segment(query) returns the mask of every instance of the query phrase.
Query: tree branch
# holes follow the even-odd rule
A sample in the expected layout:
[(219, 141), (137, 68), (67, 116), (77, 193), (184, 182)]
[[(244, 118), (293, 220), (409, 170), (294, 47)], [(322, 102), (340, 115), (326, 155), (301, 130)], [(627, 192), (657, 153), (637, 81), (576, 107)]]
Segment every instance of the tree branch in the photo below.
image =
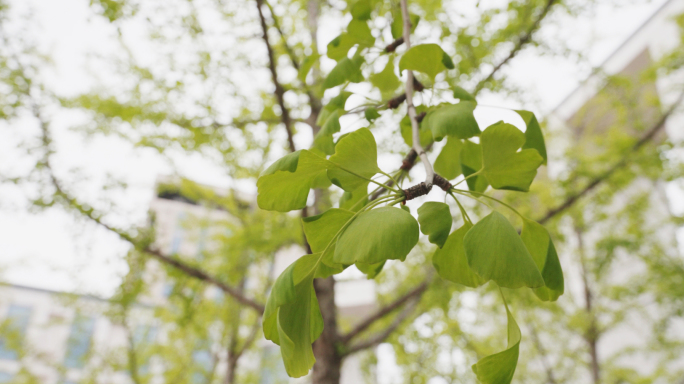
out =
[(547, 0), (545, 7), (527, 31), (524, 32), (519, 38), (514, 47), (505, 58), (494, 67), (487, 77), (478, 82), (473, 92), (473, 95), (477, 95), (502, 67), (517, 55), (526, 44), (532, 41), (532, 36), (539, 28), (542, 20), (546, 17), (554, 4), (558, 3), (558, 0)]
[(367, 339), (349, 347), (347, 350), (345, 350), (343, 355), (347, 355), (352, 354), (361, 350), (373, 347), (381, 343), (395, 331), (414, 311), (420, 301), (420, 297), (413, 297), (398, 315), (394, 319), (390, 325), (384, 330), (372, 336)]
[(373, 323), (399, 308), (413, 298), (418, 297), (427, 290), (433, 278), (433, 273), (429, 273), (422, 283), (421, 283), (403, 295), (397, 298), (389, 304), (380, 309), (376, 312), (368, 317), (360, 323), (348, 333), (340, 337), (340, 341), (344, 344), (348, 344), (353, 338), (357, 336), (370, 327)]
[(261, 27), (263, 32), (262, 37), (266, 46), (269, 60), (269, 68), (275, 88), (275, 94), (281, 110), (281, 119), (286, 128), (289, 147), (292, 152), (297, 151), (293, 139), (292, 122), (287, 108), (285, 104), (284, 96), (285, 90), (279, 81), (276, 66), (275, 55), (268, 38), (268, 29), (262, 8), (263, 0), (256, 0)]
[[(425, 184), (428, 189), (432, 186), (434, 175), (434, 170), (428, 159), (425, 151), (420, 144), (420, 138), (419, 125), (415, 115), (417, 115), (413, 100), (414, 80), (413, 71), (407, 69), (406, 92), (406, 100), (408, 112), (412, 127), (412, 132), (413, 148), (420, 158), (425, 168), (426, 174)], [(410, 38), (411, 24), (407, 0), (401, 0), (401, 7), (403, 22), (403, 34), (404, 42), (407, 50), (411, 48)]]
[(617, 171), (629, 164), (633, 157), (633, 153), (637, 151), (643, 146), (652, 140), (655, 135), (664, 128), (666, 120), (675, 112), (677, 108), (684, 100), (684, 93), (683, 91), (674, 103), (661, 117), (655, 125), (651, 128), (631, 147), (629, 152), (619, 161), (602, 174), (596, 177), (585, 187), (581, 190), (566, 198), (566, 200), (555, 208), (549, 210), (538, 222), (542, 224), (569, 208), (579, 199), (593, 190)]
[(148, 244), (142, 245), (132, 236), (103, 222), (100, 214), (97, 214), (93, 208), (87, 208), (82, 205), (63, 188), (61, 183), (55, 175), (50, 161), (50, 157), (52, 153), (51, 143), (52, 143), (48, 125), (43, 119), (37, 107), (34, 107), (33, 113), (40, 123), (42, 144), (45, 150), (45, 154), (40, 164), (47, 170), (51, 183), (55, 189), (55, 195), (64, 200), (67, 206), (104, 228), (116, 234), (122, 239), (134, 246), (136, 249), (149, 255), (163, 263), (173, 267), (181, 271), (190, 276), (214, 285), (230, 296), (234, 297), (237, 301), (254, 309), (260, 314), (264, 312), (264, 306), (245, 296), (237, 289), (232, 287), (200, 269), (187, 264), (181, 260), (165, 255), (158, 250), (153, 248)]

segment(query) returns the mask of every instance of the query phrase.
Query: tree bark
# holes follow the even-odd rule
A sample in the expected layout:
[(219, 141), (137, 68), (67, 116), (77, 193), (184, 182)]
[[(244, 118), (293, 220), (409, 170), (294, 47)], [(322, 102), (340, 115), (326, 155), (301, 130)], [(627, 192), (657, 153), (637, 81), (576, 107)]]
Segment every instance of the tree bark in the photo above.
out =
[(312, 384), (336, 384), (340, 383), (341, 373), (342, 357), (337, 347), (339, 337), (337, 325), (336, 308), (334, 299), (335, 293), (335, 281), (333, 277), (329, 277), (325, 279), (314, 279), (314, 286), (324, 323), (324, 329), (321, 335), (313, 344), (313, 352), (316, 359), (313, 369), (312, 380)]

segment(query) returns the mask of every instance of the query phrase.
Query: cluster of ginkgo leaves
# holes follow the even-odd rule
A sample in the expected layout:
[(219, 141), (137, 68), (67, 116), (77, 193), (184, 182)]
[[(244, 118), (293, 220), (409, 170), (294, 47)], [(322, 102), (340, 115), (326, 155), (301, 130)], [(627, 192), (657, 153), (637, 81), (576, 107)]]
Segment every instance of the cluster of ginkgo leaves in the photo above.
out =
[[(387, 65), (379, 73), (369, 74), (373, 66), (365, 61), (376, 42), (368, 25), (374, 3), (362, 0), (351, 7), (352, 19), (343, 33), (328, 44), (327, 56), (337, 62), (323, 83), (323, 89), (344, 86), (326, 105), (319, 116), (320, 129), (310, 149), (293, 152), (276, 161), (258, 178), (258, 205), (263, 209), (284, 212), (305, 208), (311, 189), (337, 187), (345, 191), (336, 207), (316, 216), (303, 218), (303, 228), (312, 253), (299, 258), (278, 277), (268, 298), (263, 321), (264, 337), (280, 345), (286, 371), (293, 378), (306, 375), (315, 362), (311, 346), (324, 329), (313, 284), (314, 278), (326, 278), (354, 265), (371, 279), (379, 273), (387, 260), (404, 260), (417, 243), (421, 231), (436, 248), (432, 261), (441, 278), (475, 289), (492, 280), (497, 286), (514, 289), (528, 286), (543, 301), (554, 301), (564, 292), (562, 269), (548, 231), (541, 225), (521, 215), (510, 206), (484, 193), (490, 187), (501, 190), (528, 191), (539, 167), (547, 161), (544, 139), (535, 116), (528, 111), (517, 111), (527, 125), (525, 133), (512, 125), (500, 122), (481, 130), (473, 115), (477, 103), (474, 97), (460, 87), (452, 87), (454, 98), (460, 102), (418, 106), (418, 113), (425, 113), (420, 126), (421, 145), (447, 139), (435, 163), (435, 172), (449, 180), (460, 179), (445, 191), (456, 203), (465, 224), (452, 232), (453, 217), (449, 205), (439, 202), (425, 202), (417, 211), (417, 221), (403, 203), (408, 199), (402, 184), (408, 179), (405, 166), (391, 174), (380, 169), (377, 163), (377, 145), (371, 130), (365, 127), (340, 136), (340, 117), (347, 113), (345, 104), (351, 93), (345, 90), (348, 83), (370, 82), (385, 98), (396, 95), (401, 85), (394, 66), (398, 53), (385, 51), (381, 56), (388, 56)], [(504, 300), (508, 322), (508, 349), (482, 359), (472, 368), (482, 383), (510, 383), (517, 364), (521, 333)], [(423, 73), (434, 83), (436, 75), (455, 66), (438, 44), (419, 44), (405, 51), (399, 59), (399, 71), (410, 70)], [(471, 220), (459, 197), (471, 198), (493, 209), (491, 213), (477, 222)], [(524, 223), (520, 235), (507, 218), (489, 205), (493, 201), (518, 214)], [(365, 106), (365, 115), (371, 124), (381, 113), (393, 108), (385, 102)], [(404, 140), (412, 146), (411, 123), (407, 116), (400, 124)], [(397, 13), (390, 25), (394, 39), (402, 36), (401, 16)], [(313, 55), (301, 67), (300, 78), (303, 82), (317, 57)], [(411, 15), (412, 26), (418, 24), (418, 18)], [(458, 188), (464, 181), (467, 188)]]

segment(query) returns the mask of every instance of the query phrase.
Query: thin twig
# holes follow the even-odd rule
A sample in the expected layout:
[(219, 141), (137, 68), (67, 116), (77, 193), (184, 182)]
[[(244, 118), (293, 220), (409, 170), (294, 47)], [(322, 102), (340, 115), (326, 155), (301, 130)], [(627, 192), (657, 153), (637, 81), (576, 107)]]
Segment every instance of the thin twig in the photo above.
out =
[(262, 37), (266, 46), (269, 60), (269, 68), (274, 85), (276, 98), (281, 110), (281, 119), (286, 128), (289, 147), (292, 152), (296, 151), (296, 148), (293, 139), (292, 121), (288, 110), (285, 104), (284, 96), (285, 90), (279, 81), (276, 66), (275, 55), (268, 37), (268, 29), (262, 9), (263, 0), (256, 0), (259, 17), (262, 30)]
[(629, 152), (619, 161), (602, 174), (596, 177), (584, 188), (580, 191), (570, 196), (562, 203), (549, 211), (537, 221), (542, 224), (546, 222), (558, 214), (564, 211), (570, 207), (579, 199), (590, 192), (606, 180), (613, 174), (620, 169), (624, 167), (632, 161), (634, 157), (634, 152), (638, 151), (643, 146), (652, 140), (655, 135), (664, 128), (666, 120), (675, 112), (677, 108), (684, 100), (684, 93), (683, 91), (673, 105), (665, 112), (654, 126), (650, 129), (631, 147)]
[(509, 54), (491, 70), (489, 74), (477, 84), (473, 92), (473, 95), (477, 95), (502, 67), (517, 55), (526, 44), (532, 41), (532, 36), (538, 29), (542, 21), (547, 15), (554, 4), (558, 2), (558, 0), (548, 0), (547, 3), (542, 11), (532, 24), (529, 29), (522, 34)]
[[(408, 113), (412, 127), (412, 132), (413, 148), (420, 158), (425, 168), (426, 174), (425, 183), (428, 189), (432, 186), (434, 175), (434, 171), (425, 151), (420, 144), (420, 138), (419, 125), (416, 119), (416, 110), (413, 101), (414, 79), (413, 72), (407, 69), (406, 92), (406, 98)], [(407, 50), (411, 48), (410, 39), (411, 24), (407, 0), (401, 0), (401, 7), (403, 22), (403, 32), (404, 42)]]

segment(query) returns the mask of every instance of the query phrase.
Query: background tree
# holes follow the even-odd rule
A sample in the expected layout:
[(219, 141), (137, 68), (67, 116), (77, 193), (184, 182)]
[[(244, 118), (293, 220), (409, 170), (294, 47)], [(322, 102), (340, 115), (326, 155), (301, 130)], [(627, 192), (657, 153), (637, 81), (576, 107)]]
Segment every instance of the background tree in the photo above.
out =
[[(208, 336), (201, 330), (223, 310), (192, 301), (210, 284), (219, 288), (248, 314), (238, 322), (249, 324), (264, 310), (263, 291), (245, 292), (240, 287), (243, 258), (223, 260), (220, 253), (198, 264), (155, 250), (149, 231), (117, 218), (117, 211), (105, 194), (78, 196), (82, 185), (105, 185), (112, 181), (87, 181), (53, 166), (52, 156), (57, 156), (50, 121), (64, 109), (84, 111), (84, 123), (76, 128), (87, 137), (112, 135), (141, 148), (151, 148), (173, 162), (178, 153), (196, 153), (222, 167), (235, 180), (253, 181), (274, 160), (289, 151), (307, 147), (326, 120), (320, 117), (335, 112), (335, 99), (321, 90), (333, 76), (332, 61), (318, 54), (320, 21), (338, 19), (355, 12), (352, 3), (321, 4), (315, 1), (271, 4), (259, 1), (251, 7), (231, 2), (182, 3), (176, 7), (154, 2), (93, 2), (93, 9), (112, 24), (122, 46), (111, 59), (93, 61), (108, 68), (109, 75), (94, 92), (74, 97), (55, 94), (36, 75), (44, 65), (34, 48), (17, 40), (5, 45), (3, 79), (10, 90), (2, 109), (7, 121), (32, 115), (40, 130), (26, 136), (31, 150), (25, 156), (37, 165), (29, 173), (13, 172), (3, 177), (5, 181), (41, 186), (40, 192), (30, 197), (40, 208), (60, 204), (117, 233), (135, 249), (130, 258), (137, 264), (150, 257), (169, 267), (172, 277), (187, 289), (177, 293), (180, 306), (190, 318), (171, 318), (190, 324), (197, 320), (197, 335), (191, 331), (178, 335), (179, 340), (187, 339), (187, 349), (175, 350), (178, 361), (188, 362), (198, 339)], [(499, 349), (492, 347), (489, 339), (471, 340), (452, 311), (462, 308), (460, 295), (444, 295), (444, 291), (459, 292), (461, 288), (434, 278), (428, 271), (431, 249), (412, 254), (405, 265), (389, 265), (378, 277), (384, 290), (392, 293), (378, 312), (350, 331), (336, 324), (333, 278), (316, 280), (315, 288), (326, 327), (315, 345), (314, 383), (338, 382), (341, 361), (347, 354), (361, 352), (384, 341), (403, 324), (413, 324), (392, 339), (405, 375), (413, 382), (439, 376), (455, 381), (472, 373), (462, 368)], [(585, 3), (546, 1), (511, 2), (501, 7), (474, 7), (476, 15), (465, 16), (466, 5), (421, 1), (411, 3), (410, 11), (421, 18), (413, 38), (422, 42), (439, 35), (441, 46), (453, 59), (456, 69), (445, 72), (442, 82), (471, 90), (475, 96), (482, 91), (516, 96), (521, 92), (500, 75), (501, 69), (529, 44), (534, 44), (535, 33), (552, 12), (582, 13)], [(403, 108), (399, 81), (386, 74), (382, 50), (400, 52), (404, 49), (392, 33), (392, 20), (398, 20), (398, 4), (382, 3), (374, 7), (371, 29), (374, 42), (368, 51), (377, 54), (362, 73), (375, 87), (355, 90), (373, 99), (369, 102), (351, 99), (349, 103), (386, 105), (399, 111), (374, 123), (387, 128), (378, 133), (381, 151), (407, 154), (403, 164), (398, 156), (385, 157), (408, 174), (417, 155), (407, 150), (412, 140)], [(550, 222), (599, 186), (611, 192), (598, 202), (606, 205), (615, 189), (612, 184), (629, 163), (642, 165), (638, 175), (656, 172), (660, 166), (651, 162), (611, 161), (634, 145), (632, 137), (617, 136), (603, 155), (570, 160), (577, 172), (568, 174), (567, 182), (549, 184), (561, 193), (540, 192), (532, 207), (508, 200), (529, 217)], [(450, 372), (424, 372), (424, 366), (437, 366), (438, 351), (450, 350), (445, 346), (435, 347), (436, 334), (449, 335), (452, 345), (465, 352), (466, 360)], [(590, 331), (595, 309), (578, 306), (574, 311), (584, 320), (567, 325), (567, 337), (575, 340), (579, 332), (590, 346), (599, 330)], [(336, 193), (316, 189), (314, 203), (301, 211), (304, 217), (322, 212), (337, 202)], [(147, 60), (128, 45), (133, 37), (127, 32), (142, 22), (151, 47)], [(297, 227), (259, 252), (261, 260), (283, 245), (302, 241)], [(576, 233), (588, 232), (584, 211), (598, 212), (593, 207), (583, 206), (573, 210)], [(603, 255), (582, 257), (599, 263), (623, 244), (595, 241), (602, 246)], [(653, 270), (676, 270), (677, 258), (670, 257), (654, 263)], [(231, 352), (231, 333), (233, 317), (226, 320), (220, 339)], [(328, 58), (348, 43), (344, 34), (327, 46)], [(672, 289), (661, 285), (657, 286), (663, 302), (672, 303)], [(567, 317), (559, 307), (539, 309), (547, 316)], [(587, 277), (598, 282), (605, 271), (587, 268)], [(249, 229), (267, 220), (252, 210)], [(452, 93), (454, 89), (431, 89), (436, 99)], [(272, 83), (256, 85), (248, 79), (269, 77)], [(603, 163), (606, 171), (597, 175), (589, 165)], [(237, 238), (249, 249), (251, 236), (242, 233)], [(401, 133), (406, 143), (390, 138), (390, 133)], [(517, 375), (526, 374), (528, 365), (524, 359)], [(512, 299), (532, 306), (526, 295)], [(649, 148), (650, 136), (635, 149)], [(641, 238), (649, 238), (644, 226), (639, 228)], [(489, 301), (484, 299), (481, 310), (488, 311)], [(559, 228), (553, 239), (564, 239)], [(502, 334), (492, 334), (491, 339), (503, 340)], [(417, 322), (405, 321), (423, 313)], [(656, 159), (652, 150), (643, 158)], [(618, 185), (629, 186), (629, 176)], [(541, 334), (539, 351), (545, 351)], [(293, 227), (280, 217), (281, 225)], [(256, 44), (266, 49), (254, 51)]]

